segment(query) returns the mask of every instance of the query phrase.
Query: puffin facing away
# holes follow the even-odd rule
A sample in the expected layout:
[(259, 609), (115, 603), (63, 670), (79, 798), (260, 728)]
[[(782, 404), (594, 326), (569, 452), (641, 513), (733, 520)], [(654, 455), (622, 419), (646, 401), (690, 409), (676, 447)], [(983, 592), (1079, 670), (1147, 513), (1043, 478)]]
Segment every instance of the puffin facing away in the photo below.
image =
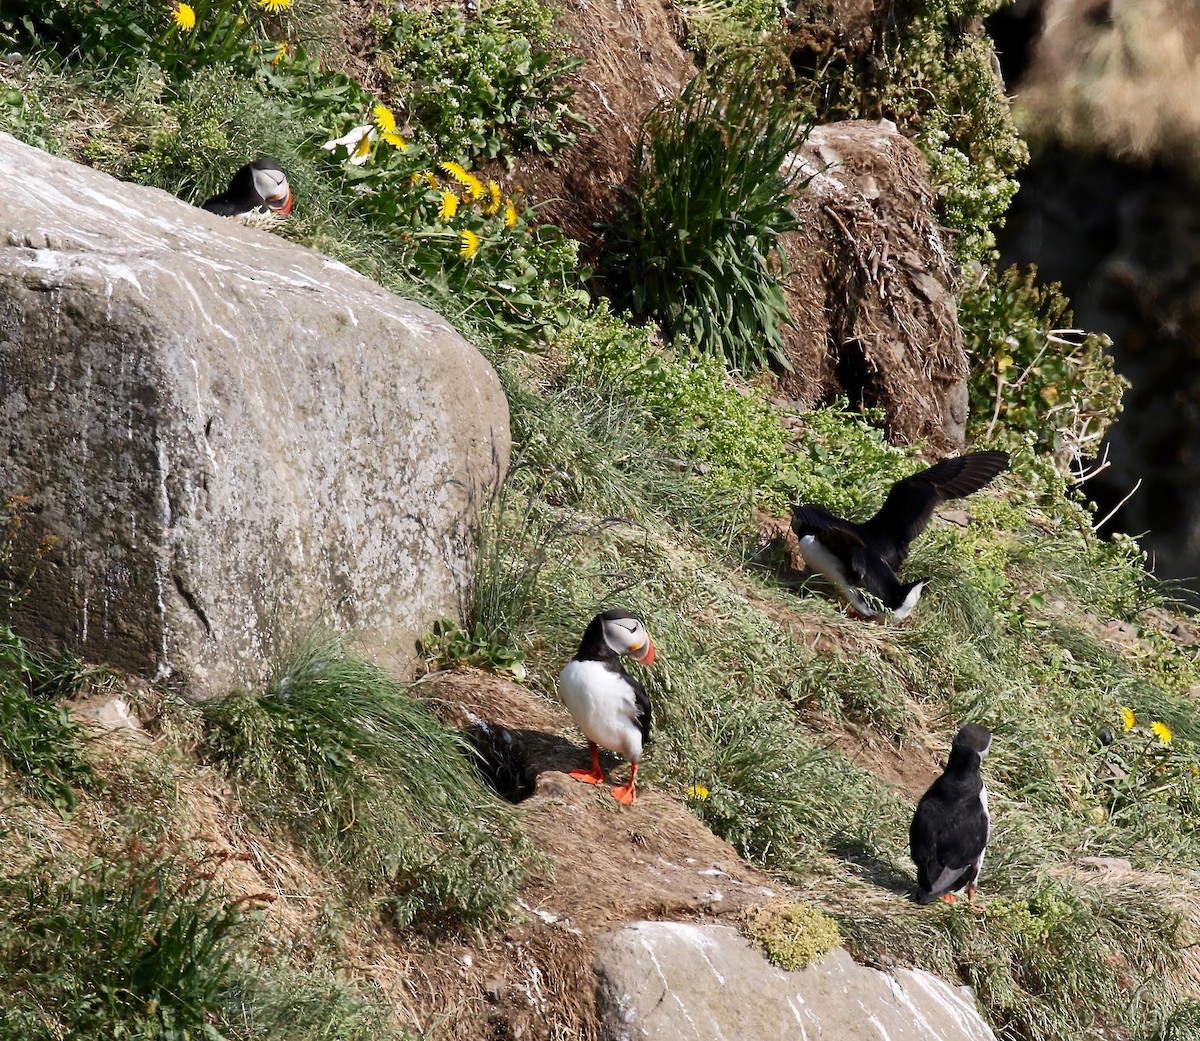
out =
[(630, 783), (612, 788), (612, 794), (620, 804), (629, 805), (635, 801), (636, 776), (644, 744), (650, 740), (651, 704), (643, 686), (623, 669), (620, 657), (625, 654), (640, 664), (651, 665), (655, 659), (654, 645), (640, 620), (625, 610), (609, 609), (595, 616), (586, 628), (578, 651), (562, 670), (559, 680), (560, 695), (575, 723), (588, 739), (592, 758), (592, 770), (572, 770), (570, 776), (585, 783), (602, 784), (605, 780), (599, 759), (599, 746), (613, 751), (631, 763)]
[(917, 868), (918, 888), (916, 900), (923, 905), (939, 898), (950, 903), (955, 903), (954, 891), (965, 887), (969, 902), (973, 903), (990, 827), (987, 792), (981, 777), (981, 765), (990, 748), (992, 738), (988, 728), (969, 722), (962, 727), (953, 740), (948, 763), (943, 773), (920, 799), (910, 829), (910, 851)]
[(249, 218), (274, 214), (285, 216), (291, 212), (293, 196), (286, 176), (277, 162), (268, 158), (259, 158), (241, 167), (234, 175), (226, 191), (207, 200), (200, 207), (217, 215)]
[(913, 540), (925, 529), (938, 505), (981, 489), (1009, 466), (1009, 454), (1001, 451), (984, 451), (945, 459), (894, 484), (880, 510), (864, 524), (839, 518), (820, 505), (795, 506), (791, 523), (807, 566), (830, 580), (854, 610), (864, 618), (873, 618), (879, 611), (862, 593), (880, 601), (899, 621), (905, 620), (915, 606), (928, 579), (904, 583), (896, 576)]

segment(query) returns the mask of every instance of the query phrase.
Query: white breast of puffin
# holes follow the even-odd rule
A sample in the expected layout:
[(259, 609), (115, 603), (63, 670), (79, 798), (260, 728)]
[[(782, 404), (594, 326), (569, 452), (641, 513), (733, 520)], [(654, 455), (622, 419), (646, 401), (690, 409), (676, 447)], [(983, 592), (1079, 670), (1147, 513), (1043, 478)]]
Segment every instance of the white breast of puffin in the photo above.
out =
[(639, 762), (642, 747), (641, 732), (637, 722), (637, 710), (634, 691), (621, 674), (613, 672), (598, 661), (571, 660), (563, 670), (559, 679), (560, 695), (576, 724), (589, 740), (620, 755), (631, 762)]

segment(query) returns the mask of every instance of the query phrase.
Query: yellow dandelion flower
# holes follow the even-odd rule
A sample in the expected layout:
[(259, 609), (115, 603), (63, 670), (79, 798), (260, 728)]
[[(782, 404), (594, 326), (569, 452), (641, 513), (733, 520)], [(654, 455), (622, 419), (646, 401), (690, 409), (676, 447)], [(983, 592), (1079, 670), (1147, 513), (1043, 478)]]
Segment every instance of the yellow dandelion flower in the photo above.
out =
[(1164, 746), (1169, 746), (1173, 739), (1173, 734), (1171, 730), (1165, 723), (1158, 721), (1153, 721), (1150, 728), (1152, 732)]
[(467, 202), (482, 197), (485, 188), (479, 178), (467, 171), (460, 163), (450, 161), (439, 164), (441, 169), (453, 179), (466, 188)]
[(258, 6), (272, 12), (287, 9), (292, 5), (293, 0), (257, 0)]
[(394, 134), (397, 132), (397, 125), (395, 117), (392, 111), (388, 106), (381, 104), (376, 104), (372, 109), (372, 118), (376, 125), (383, 134), (389, 133)]
[(392, 147), (402, 152), (407, 152), (408, 148), (407, 142), (397, 133), (388, 131), (381, 131), (381, 139)]
[(500, 186), (494, 181), (488, 181), (486, 186), (487, 202), (485, 206), (484, 211), (487, 216), (495, 216), (499, 211), (502, 201)]
[(517, 211), (515, 205), (511, 199), (506, 199), (504, 209), (504, 223), (506, 228), (510, 229), (514, 228), (517, 221)]
[(436, 190), (440, 188), (440, 185), (435, 175), (431, 171), (426, 171), (421, 175), (425, 180), (428, 186), (432, 189)]
[(183, 31), (191, 31), (196, 26), (196, 14), (194, 8), (181, 0), (177, 0), (172, 6), (171, 17), (178, 28)]
[(1136, 722), (1134, 714), (1130, 708), (1123, 705), (1120, 709), (1120, 715), (1124, 730), (1127, 732), (1132, 729)]
[(441, 201), (440, 216), (442, 220), (449, 220), (453, 218), (457, 211), (459, 201), (457, 196), (452, 192), (444, 190), (441, 194)]
[(460, 246), (459, 253), (461, 257), (468, 258), (473, 257), (480, 247), (480, 240), (478, 235), (469, 229), (465, 229), (460, 232)]
[(273, 67), (278, 65), (288, 53), (289, 48), (287, 42), (283, 41), (276, 44), (276, 51), (270, 62)]
[(705, 786), (697, 784), (689, 787), (687, 794), (690, 798), (694, 798), (698, 800), (704, 800), (708, 798), (709, 794), (709, 790)]

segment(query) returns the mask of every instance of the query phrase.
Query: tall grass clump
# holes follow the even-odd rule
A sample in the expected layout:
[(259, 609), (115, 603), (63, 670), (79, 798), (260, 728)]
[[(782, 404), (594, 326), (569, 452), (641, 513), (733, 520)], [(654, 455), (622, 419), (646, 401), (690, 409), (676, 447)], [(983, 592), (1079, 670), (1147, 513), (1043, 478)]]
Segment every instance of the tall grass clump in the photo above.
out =
[(320, 861), (344, 876), (356, 891), (373, 893), (395, 922), (434, 928), (501, 918), (521, 881), (528, 850), (510, 810), (488, 795), (476, 780), (456, 738), (410, 693), (376, 666), (349, 652), (337, 638), (311, 637), (281, 659), (266, 690), (262, 694), (238, 693), (204, 704), (206, 754), (235, 780), (246, 810), (265, 827), (281, 827)]
[(633, 183), (622, 190), (621, 209), (605, 232), (602, 268), (620, 299), (639, 315), (650, 315), (661, 324), (668, 340), (723, 358), (729, 368), (750, 372), (772, 365), (788, 368), (779, 327), (789, 317), (781, 283), (786, 263), (776, 244), (779, 235), (799, 227), (788, 201), (797, 188), (798, 168), (781, 172), (807, 135), (788, 98), (757, 75), (735, 63), (694, 78), (675, 101), (654, 112), (643, 126), (635, 154)]
[(5, 914), (0, 919), (0, 1037), (7, 1041), (38, 1041), (56, 1038), (212, 1038), (221, 1015), (224, 994), (233, 979), (247, 924), (241, 909), (215, 895), (208, 886), (209, 865), (184, 862), (141, 847), (135, 842), (121, 852), (51, 859), (0, 879)]

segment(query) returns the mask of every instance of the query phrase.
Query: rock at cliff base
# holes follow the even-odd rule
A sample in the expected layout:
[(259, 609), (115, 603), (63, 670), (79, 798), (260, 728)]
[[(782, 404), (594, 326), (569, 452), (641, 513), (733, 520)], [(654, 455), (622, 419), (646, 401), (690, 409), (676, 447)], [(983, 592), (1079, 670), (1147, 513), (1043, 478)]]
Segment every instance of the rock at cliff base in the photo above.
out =
[(921, 970), (901, 969), (889, 973), (860, 966), (840, 947), (805, 969), (786, 971), (773, 967), (732, 927), (674, 922), (637, 922), (605, 935), (597, 942), (598, 1009), (604, 1041), (633, 1041), (644, 1037), (662, 1041), (713, 1041), (730, 1038), (746, 1041), (859, 1041), (872, 1037), (893, 1041), (995, 1041), (995, 1035), (979, 1015), (969, 993)]
[(315, 623), (354, 630), (385, 665), (408, 662), (416, 640), (439, 616), (456, 615), (469, 580), (475, 511), (505, 469), (510, 442), (506, 397), (490, 364), (445, 321), (320, 254), (199, 210), (159, 191), (133, 186), (0, 136), (0, 419), (3, 425), (0, 497), (28, 496), (18, 560), (47, 533), (59, 539), (17, 611), (22, 633), (63, 643), (81, 655), (211, 694), (258, 681), (275, 646)]

